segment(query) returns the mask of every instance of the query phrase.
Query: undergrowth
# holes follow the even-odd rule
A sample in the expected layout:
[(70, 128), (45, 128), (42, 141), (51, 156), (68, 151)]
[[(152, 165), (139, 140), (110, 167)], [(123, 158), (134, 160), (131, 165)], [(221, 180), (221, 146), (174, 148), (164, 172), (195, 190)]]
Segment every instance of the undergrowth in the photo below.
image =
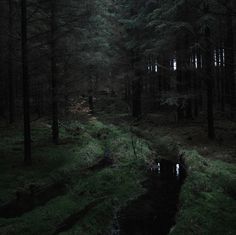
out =
[(235, 201), (236, 189), (236, 169), (235, 165), (218, 160), (207, 159), (202, 156), (195, 150), (189, 150), (179, 144), (176, 144), (171, 137), (165, 137), (157, 137), (155, 140), (160, 152), (172, 152), (172, 155), (178, 155), (183, 157), (186, 165), (188, 175), (182, 188), (180, 196), (180, 211), (176, 217), (177, 219), (176, 226), (171, 231), (170, 235), (213, 235), (211, 234), (219, 235), (236, 234), (236, 227), (235, 223), (236, 215), (236, 205)]
[[(21, 130), (16, 128), (9, 129), (1, 133), (1, 141), (0, 150), (3, 155), (0, 160), (1, 165), (0, 202), (3, 204), (15, 197), (15, 192), (21, 188), (25, 188), (30, 184), (45, 184), (49, 182), (66, 180), (67, 186), (67, 192), (65, 195), (56, 197), (47, 202), (44, 206), (37, 207), (19, 217), (8, 219), (0, 218), (0, 234), (22, 234), (27, 235), (48, 234), (52, 234), (65, 219), (83, 209), (94, 201), (102, 199), (93, 209), (88, 211), (66, 231), (61, 234), (76, 234), (93, 235), (106, 232), (112, 223), (114, 210), (125, 205), (130, 200), (137, 197), (144, 192), (141, 182), (145, 179), (145, 170), (144, 166), (151, 152), (146, 142), (132, 135), (128, 132), (120, 129), (112, 125), (106, 125), (96, 120), (92, 120), (83, 124), (76, 122), (64, 123), (61, 129), (61, 145), (55, 146), (50, 143), (50, 128), (44, 123), (36, 123), (33, 127), (33, 166), (25, 168), (22, 163), (23, 156), (22, 149), (22, 141)], [(105, 157), (113, 158), (114, 163), (112, 166), (96, 171), (84, 171)]]

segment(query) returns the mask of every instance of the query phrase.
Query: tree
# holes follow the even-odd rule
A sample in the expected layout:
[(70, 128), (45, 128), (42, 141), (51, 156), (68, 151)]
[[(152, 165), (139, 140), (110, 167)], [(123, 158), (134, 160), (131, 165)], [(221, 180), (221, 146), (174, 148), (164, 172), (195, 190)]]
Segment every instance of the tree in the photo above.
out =
[[(235, 103), (235, 72), (234, 65), (235, 61), (234, 48), (235, 41), (234, 37), (235, 29), (235, 5), (233, 1), (203, 0), (191, 1), (187, 0), (175, 1), (171, 0), (161, 1), (129, 1), (123, 2), (127, 11), (125, 20), (127, 49), (130, 53), (130, 61), (131, 65), (133, 57), (139, 55), (139, 59), (146, 68), (144, 78), (144, 92), (143, 97), (148, 98), (149, 110), (156, 106), (156, 111), (175, 101), (176, 108), (178, 115), (178, 120), (186, 118), (193, 119), (198, 117), (200, 113), (204, 111), (208, 126), (208, 135), (212, 140), (215, 136), (214, 129), (214, 112), (220, 111), (228, 115), (230, 106), (230, 114), (233, 118)], [(205, 10), (208, 5), (208, 11)], [(148, 111), (148, 105), (145, 106)]]
[(51, 0), (50, 10), (51, 15), (50, 16), (50, 43), (50, 51), (51, 71), (51, 79), (52, 99), (52, 131), (53, 143), (58, 144), (59, 139), (59, 135), (58, 116), (58, 103), (57, 84), (57, 74), (56, 55), (56, 36), (55, 32), (56, 28), (56, 14), (55, 16), (56, 10), (56, 4), (55, 0)]
[(29, 81), (28, 60), (28, 50), (27, 29), (27, 0), (21, 0), (21, 40), (22, 46), (21, 44), (22, 58), (22, 72), (23, 90), (23, 94), (24, 124), (24, 161), (26, 165), (30, 165), (32, 163), (31, 154), (31, 138), (30, 117), (30, 104), (29, 99), (30, 101), (29, 86)]
[[(205, 43), (204, 54), (204, 58), (203, 62), (204, 62), (206, 80), (207, 90), (207, 109), (208, 129), (208, 136), (210, 139), (214, 139), (215, 137), (214, 120), (214, 116), (213, 111), (214, 113), (213, 98), (213, 81), (212, 66), (213, 60), (212, 51), (211, 47), (212, 47), (210, 39), (211, 37), (211, 33), (210, 29), (208, 25), (206, 25), (205, 30)], [(205, 14), (208, 14), (209, 12), (209, 5), (205, 4), (204, 9)]]
[(13, 34), (13, 4), (12, 0), (8, 0), (9, 13), (8, 14), (8, 26), (9, 30), (8, 35), (8, 94), (9, 100), (8, 98), (9, 116), (9, 123), (13, 123), (14, 119), (14, 107), (13, 88), (13, 42), (12, 38)]
[(225, 61), (226, 73), (226, 77), (228, 84), (229, 101), (231, 110), (230, 111), (231, 118), (234, 118), (235, 112), (236, 99), (235, 92), (235, 57), (234, 51), (235, 49), (234, 44), (234, 40), (233, 19), (233, 3), (232, 1), (228, 1), (226, 5), (226, 23), (227, 23), (225, 47)]

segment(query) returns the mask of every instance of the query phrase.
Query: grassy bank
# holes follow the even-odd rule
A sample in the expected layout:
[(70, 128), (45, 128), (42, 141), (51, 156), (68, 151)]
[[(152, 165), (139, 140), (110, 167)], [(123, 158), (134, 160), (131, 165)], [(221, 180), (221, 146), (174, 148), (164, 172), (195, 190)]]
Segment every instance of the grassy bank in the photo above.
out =
[[(28, 189), (33, 185), (40, 186), (57, 182), (65, 182), (67, 191), (62, 195), (55, 196), (45, 203), (18, 217), (8, 219), (0, 218), (0, 234), (78, 234), (91, 235), (104, 234), (111, 225), (115, 211), (144, 192), (141, 182), (145, 179), (145, 165), (152, 160), (152, 152), (148, 145), (157, 152), (155, 156), (173, 159), (181, 155), (185, 161), (188, 175), (182, 188), (176, 226), (171, 231), (170, 235), (190, 235), (235, 234), (236, 205), (235, 200), (236, 181), (235, 150), (229, 130), (232, 126), (217, 126), (218, 132), (224, 140), (208, 141), (205, 136), (205, 130), (197, 125), (193, 126), (157, 126), (145, 121), (136, 127), (131, 128), (129, 122), (123, 122), (123, 127), (119, 128), (113, 125), (105, 124), (94, 119), (84, 124), (76, 122), (64, 123), (61, 129), (61, 141), (59, 146), (51, 145), (50, 132), (50, 127), (44, 122), (33, 123), (33, 167), (24, 167), (22, 163), (23, 156), (22, 149), (22, 130), (16, 126), (11, 128), (2, 128), (0, 145), (1, 157), (0, 161), (1, 165), (0, 200), (1, 205), (15, 198), (16, 191)], [(113, 162), (111, 166), (93, 167), (107, 155)], [(127, 129), (132, 130), (135, 134), (130, 133)], [(230, 135), (230, 139), (225, 138)], [(143, 139), (147, 139), (148, 143)]]
[[(42, 205), (36, 207), (18, 217), (12, 218), (0, 218), (0, 234), (22, 234), (26, 235), (47, 234), (59, 233), (64, 234), (84, 234), (90, 235), (102, 233), (108, 230), (112, 223), (114, 211), (142, 193), (144, 190), (141, 184), (145, 177), (145, 163), (151, 154), (151, 152), (146, 142), (132, 135), (128, 132), (115, 127), (112, 125), (106, 125), (94, 119), (85, 124), (75, 122), (67, 123), (61, 129), (61, 140), (60, 145), (56, 146), (51, 144), (50, 135), (50, 127), (44, 122), (38, 122), (33, 124), (33, 167), (24, 167), (22, 163), (23, 156), (22, 149), (22, 130), (16, 126), (11, 128), (2, 128), (0, 150), (1, 154), (0, 165), (1, 178), (0, 189), (0, 200), (1, 206), (15, 198), (17, 191), (26, 191), (33, 187), (39, 187), (56, 182), (65, 182), (66, 186), (66, 193), (53, 197)], [(111, 166), (98, 167), (92, 167), (105, 157), (109, 157), (113, 162)]]
[(211, 160), (203, 158), (197, 151), (192, 150), (180, 149), (180, 154), (182, 154), (188, 168), (188, 176), (184, 185), (180, 196), (181, 208), (177, 218), (177, 225), (172, 231), (171, 235), (190, 234), (220, 234), (218, 235), (227, 234), (236, 234), (236, 228), (235, 222), (236, 216), (236, 205), (235, 201), (236, 189), (236, 166), (219, 160)]
[[(176, 217), (177, 223), (170, 233), (172, 235), (225, 235), (236, 234), (236, 204), (235, 200), (236, 196), (236, 148), (235, 144), (236, 126), (234, 122), (227, 120), (218, 118), (215, 122), (216, 134), (216, 140), (210, 141), (207, 137), (207, 127), (204, 120), (200, 119), (193, 122), (186, 121), (182, 123), (174, 123), (169, 121), (166, 113), (148, 114), (143, 121), (137, 123), (133, 130), (136, 135), (149, 141), (159, 157), (166, 158), (173, 160), (178, 156), (182, 156), (185, 162), (188, 174), (181, 191), (180, 198), (179, 211)], [(132, 119), (129, 115), (121, 113), (110, 116), (102, 114), (100, 118), (119, 125), (131, 125)]]
[[(148, 127), (151, 128), (143, 132), (138, 128), (136, 133), (140, 136), (147, 138), (151, 141), (153, 146), (161, 156), (169, 156), (169, 158), (176, 158), (176, 156), (182, 156), (185, 162), (188, 175), (181, 191), (180, 198), (180, 209), (177, 215), (177, 223), (170, 233), (172, 235), (209, 235), (218, 234), (216, 235), (236, 234), (236, 204), (235, 200), (236, 192), (236, 168), (232, 154), (234, 151), (227, 146), (215, 146), (219, 144), (205, 141), (202, 146), (200, 142), (193, 142), (193, 146), (189, 142), (189, 136), (199, 135), (199, 131), (190, 129), (188, 133), (180, 127), (176, 128), (152, 127)], [(181, 136), (181, 131), (186, 133)], [(202, 150), (201, 155), (199, 152)]]

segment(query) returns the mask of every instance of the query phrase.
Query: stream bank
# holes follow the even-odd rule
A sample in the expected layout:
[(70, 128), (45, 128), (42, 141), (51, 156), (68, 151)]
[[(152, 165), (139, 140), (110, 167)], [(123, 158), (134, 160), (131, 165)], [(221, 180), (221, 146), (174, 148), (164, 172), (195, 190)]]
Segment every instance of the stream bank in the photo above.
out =
[(175, 225), (175, 220), (176, 214), (179, 208), (179, 196), (180, 190), (186, 176), (185, 166), (183, 162), (173, 162), (163, 159), (162, 159), (149, 169), (146, 180), (143, 184), (143, 186), (146, 190), (145, 194), (144, 194), (135, 200), (130, 202), (129, 204), (118, 213), (118, 218), (111, 233), (113, 235), (167, 235), (172, 227)]

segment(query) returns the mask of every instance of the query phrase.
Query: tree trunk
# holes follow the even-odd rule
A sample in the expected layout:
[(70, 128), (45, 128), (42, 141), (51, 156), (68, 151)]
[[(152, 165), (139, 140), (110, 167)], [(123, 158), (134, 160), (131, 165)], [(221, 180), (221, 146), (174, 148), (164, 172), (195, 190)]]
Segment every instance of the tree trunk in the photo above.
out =
[(26, 165), (30, 165), (32, 161), (31, 158), (31, 138), (30, 117), (30, 104), (29, 83), (28, 62), (28, 52), (27, 31), (27, 1), (25, 0), (21, 0), (21, 21), (22, 33), (21, 37), (22, 43), (22, 71), (23, 91), (23, 99), (24, 119), (24, 161)]
[(181, 52), (177, 50), (176, 61), (177, 66), (176, 75), (176, 82), (177, 80), (176, 88), (178, 95), (177, 113), (177, 121), (179, 121), (183, 119), (184, 118), (183, 107), (183, 97), (182, 99), (183, 93), (183, 62)]
[(57, 74), (56, 55), (56, 41), (55, 32), (56, 24), (55, 11), (56, 3), (55, 5), (55, 0), (51, 0), (51, 26), (50, 24), (51, 30), (50, 46), (51, 52), (51, 79), (52, 99), (52, 132), (53, 142), (54, 144), (58, 144), (59, 140), (59, 133), (58, 114), (58, 110), (57, 83)]
[(230, 115), (232, 119), (234, 117), (235, 105), (235, 84), (234, 65), (234, 37), (233, 26), (232, 13), (233, 15), (229, 5), (227, 12), (227, 34), (225, 46), (225, 62), (226, 70), (227, 82), (229, 90), (228, 89), (229, 95), (228, 99), (230, 106)]
[(214, 116), (213, 111), (214, 113), (213, 100), (213, 84), (212, 65), (213, 58), (212, 55), (211, 44), (210, 37), (211, 33), (209, 28), (210, 27), (206, 26), (205, 31), (205, 60), (204, 58), (206, 80), (207, 92), (207, 109), (208, 129), (208, 136), (210, 139), (214, 139), (215, 137), (214, 120)]
[(141, 106), (141, 80), (139, 77), (138, 79), (133, 81), (132, 84), (132, 97), (133, 101), (132, 110), (133, 117), (138, 118), (140, 118), (142, 113)]
[(198, 79), (197, 75), (196, 60), (197, 56), (196, 51), (196, 49), (194, 49), (193, 52), (192, 69), (193, 67), (192, 71), (193, 69), (192, 73), (193, 77), (193, 82), (194, 98), (194, 116), (197, 117), (198, 117), (199, 111), (199, 109), (198, 104), (199, 106), (198, 97), (198, 91), (199, 93), (198, 87), (198, 83), (197, 79)]
[(203, 71), (202, 64), (202, 57), (203, 59), (202, 54), (200, 48), (198, 48), (197, 51), (197, 83), (198, 95), (197, 93), (198, 99), (198, 110), (201, 111), (202, 111), (203, 107), (203, 96), (202, 92), (203, 88), (203, 82), (202, 75)]
[(9, 122), (10, 124), (14, 122), (14, 107), (13, 88), (13, 62), (12, 58), (13, 48), (12, 36), (13, 30), (13, 23), (12, 0), (8, 0), (9, 12), (8, 27), (9, 27), (8, 46), (8, 99), (9, 117)]
[(94, 99), (92, 94), (90, 94), (89, 97), (88, 102), (89, 100), (88, 104), (89, 103), (90, 114), (92, 114), (93, 116), (94, 112)]
[(223, 56), (224, 52), (224, 48), (223, 50), (224, 46), (222, 42), (221, 41), (220, 54), (220, 59), (221, 63), (220, 64), (220, 75), (221, 91), (221, 110), (224, 114), (225, 110), (226, 94), (226, 87), (225, 74), (225, 70), (224, 55)]

